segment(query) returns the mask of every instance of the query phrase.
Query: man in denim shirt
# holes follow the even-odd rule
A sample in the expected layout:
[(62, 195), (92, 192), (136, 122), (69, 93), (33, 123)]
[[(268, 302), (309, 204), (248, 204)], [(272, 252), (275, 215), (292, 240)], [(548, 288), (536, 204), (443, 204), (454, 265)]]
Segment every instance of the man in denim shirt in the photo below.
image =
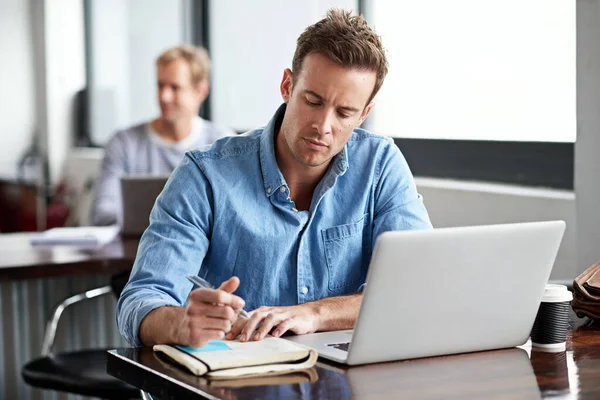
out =
[[(207, 149), (190, 151), (175, 171), (154, 206), (149, 227), (142, 237), (131, 277), (118, 302), (118, 325), (123, 336), (133, 345), (175, 343), (199, 347), (214, 339), (260, 340), (268, 333), (279, 337), (288, 330), (298, 334), (353, 328), (362, 297), (360, 293), (377, 236), (385, 231), (430, 228), (431, 224), (407, 163), (391, 139), (358, 128), (374, 105), (372, 101), (387, 73), (387, 60), (379, 37), (369, 28), (364, 19), (343, 11), (331, 10), (324, 19), (311, 26), (299, 37), (291, 69), (285, 69), (280, 87), (284, 103), (266, 126), (240, 136), (221, 139)], [(196, 289), (185, 279), (188, 274), (198, 274), (220, 289)], [(250, 311), (251, 319), (237, 318), (235, 311), (243, 307)]]

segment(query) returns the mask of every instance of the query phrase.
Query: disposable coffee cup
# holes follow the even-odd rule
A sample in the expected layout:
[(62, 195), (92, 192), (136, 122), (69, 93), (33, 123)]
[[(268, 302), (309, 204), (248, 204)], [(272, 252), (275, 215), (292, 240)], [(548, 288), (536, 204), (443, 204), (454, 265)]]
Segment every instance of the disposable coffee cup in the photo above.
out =
[(566, 349), (566, 336), (568, 331), (569, 325), (570, 303), (573, 297), (571, 292), (563, 285), (547, 284), (538, 311), (531, 333), (532, 347), (552, 351), (562, 351)]

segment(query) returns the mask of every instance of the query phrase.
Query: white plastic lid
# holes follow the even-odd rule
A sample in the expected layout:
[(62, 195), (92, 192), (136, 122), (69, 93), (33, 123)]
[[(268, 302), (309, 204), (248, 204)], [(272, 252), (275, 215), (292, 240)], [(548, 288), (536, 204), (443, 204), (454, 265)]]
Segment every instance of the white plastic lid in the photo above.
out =
[(542, 298), (542, 302), (560, 302), (571, 301), (573, 297), (572, 293), (569, 291), (565, 285), (553, 284), (547, 284), (545, 287), (545, 291)]
[(532, 342), (532, 349), (537, 351), (544, 352), (558, 352), (565, 351), (566, 349), (566, 342), (563, 342), (551, 344), (540, 344)]

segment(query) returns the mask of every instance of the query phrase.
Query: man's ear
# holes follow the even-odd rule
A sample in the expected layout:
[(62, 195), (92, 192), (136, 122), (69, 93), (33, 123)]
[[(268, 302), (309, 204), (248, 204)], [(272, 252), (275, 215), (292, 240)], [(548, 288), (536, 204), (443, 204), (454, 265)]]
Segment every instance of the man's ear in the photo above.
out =
[(375, 104), (372, 100), (363, 110), (363, 111), (356, 126), (357, 127), (361, 125), (367, 117)]
[(282, 79), (280, 86), (280, 90), (283, 100), (286, 104), (289, 103), (291, 96), (293, 88), (293, 75), (292, 71), (287, 67), (284, 71)]
[(200, 102), (202, 104), (208, 95), (210, 89), (208, 80), (203, 80), (199, 82), (198, 82), (195, 87), (195, 91)]

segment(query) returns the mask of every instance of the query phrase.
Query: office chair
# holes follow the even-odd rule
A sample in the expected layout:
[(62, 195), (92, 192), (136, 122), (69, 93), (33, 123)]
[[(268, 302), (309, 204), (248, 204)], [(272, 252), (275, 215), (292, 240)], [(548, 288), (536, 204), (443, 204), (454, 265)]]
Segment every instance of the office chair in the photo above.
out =
[(110, 284), (75, 295), (68, 298), (54, 308), (46, 327), (41, 356), (24, 365), (21, 372), (26, 383), (32, 386), (40, 388), (66, 392), (74, 394), (117, 400), (139, 398), (146, 395), (134, 387), (118, 379), (107, 374), (106, 369), (107, 357), (106, 353), (108, 349), (100, 349), (84, 350), (55, 354), (53, 352), (55, 337), (60, 317), (66, 308), (81, 301), (101, 296), (112, 292), (118, 298), (129, 278), (129, 270), (112, 275)]

